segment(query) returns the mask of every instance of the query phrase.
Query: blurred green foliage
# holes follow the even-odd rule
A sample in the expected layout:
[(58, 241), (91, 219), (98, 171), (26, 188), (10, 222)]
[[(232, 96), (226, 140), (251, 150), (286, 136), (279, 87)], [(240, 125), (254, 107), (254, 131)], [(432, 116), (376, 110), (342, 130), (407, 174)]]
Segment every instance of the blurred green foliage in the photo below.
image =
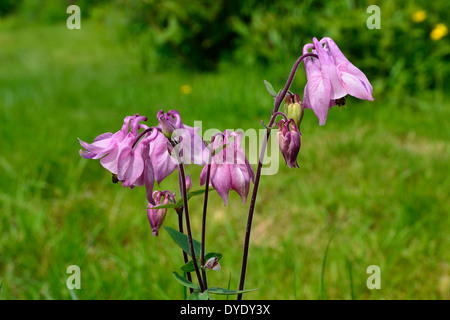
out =
[[(130, 35), (139, 36), (144, 40), (143, 60), (147, 60), (146, 52), (158, 61), (155, 63), (166, 65), (175, 63), (173, 58), (181, 63), (174, 64), (202, 70), (210, 70), (214, 68), (219, 60), (225, 56), (229, 57), (236, 47), (236, 38), (238, 34), (232, 27), (232, 18), (242, 14), (242, 5), (244, 1), (211, 0), (197, 1), (182, 0), (178, 1), (163, 1), (159, 0), (139, 1), (133, 1), (121, 0), (120, 5), (126, 12), (126, 28)], [(250, 18), (247, 14), (245, 19)]]
[[(334, 1), (238, 1), (228, 2), (224, 0), (191, 2), (186, 0), (170, 1), (153, 0), (143, 1), (120, 0), (120, 4), (126, 11), (126, 27), (130, 35), (141, 35), (144, 59), (165, 68), (176, 61), (186, 66), (204, 70), (213, 68), (224, 58), (233, 58), (234, 62), (266, 66), (295, 60), (304, 45), (316, 37), (331, 36), (354, 64), (361, 67), (370, 79), (379, 79), (379, 91), (391, 88), (409, 94), (426, 89), (444, 89), (450, 73), (450, 44), (448, 36), (436, 41), (430, 38), (430, 33), (436, 24), (446, 20), (446, 13), (450, 11), (450, 1), (424, 1), (415, 3), (407, 0), (391, 2), (386, 1), (378, 3), (381, 13), (381, 29), (367, 29), (367, 20), (372, 13), (367, 13), (367, 8), (373, 2), (344, 0)], [(414, 12), (425, 10), (426, 18), (419, 22), (413, 20)]]
[(4, 0), (0, 1), (0, 16), (2, 16), (8, 14), (12, 12), (16, 9), (17, 3), (17, 1), (11, 0)]
[(25, 18), (30, 21), (40, 23), (52, 23), (64, 21), (67, 19), (67, 15), (66, 11), (67, 7), (73, 4), (80, 6), (83, 17), (90, 17), (92, 10), (102, 4), (111, 2), (107, 0), (44, 0), (46, 1), (38, 0), (0, 0), (0, 16), (14, 13), (22, 15)]
[[(0, 15), (15, 9), (32, 20), (49, 22), (67, 19), (65, 8), (70, 4), (80, 5), (83, 17), (103, 17), (114, 11), (115, 22), (121, 26), (122, 38), (133, 43), (136, 48), (135, 52), (143, 68), (162, 69), (179, 66), (200, 70), (213, 70), (223, 61), (244, 63), (251, 66), (266, 66), (294, 60), (300, 53), (304, 44), (312, 41), (312, 37), (331, 36), (355, 65), (360, 67), (377, 85), (378, 91), (394, 90), (407, 96), (427, 89), (448, 90), (450, 67), (450, 43), (448, 35), (434, 41), (429, 35), (437, 24), (447, 21), (446, 15), (450, 10), (450, 2), (445, 0), (427, 1), (363, 1), (349, 0), (325, 1), (303, 1), (209, 0), (196, 1), (180, 0), (116, 0), (112, 1), (96, 0), (39, 1), (23, 0), (15, 2), (4, 0), (0, 2)], [(372, 12), (367, 13), (367, 6), (377, 4), (381, 12), (381, 29), (368, 29), (366, 22)], [(424, 20), (414, 22), (413, 15), (421, 9), (425, 14)], [(106, 11), (102, 14), (91, 14), (97, 8)]]
[[(263, 128), (258, 123), (270, 115), (272, 100), (264, 88), (263, 79), (269, 80), (278, 89), (284, 82), (291, 66), (303, 43), (315, 36), (329, 35), (335, 38), (344, 53), (369, 76), (375, 88), (388, 88), (394, 94), (376, 94), (374, 103), (349, 98), (347, 108), (331, 110), (325, 127), (319, 127), (312, 111), (306, 111), (302, 126), (302, 147), (299, 159), (300, 169), (293, 171), (281, 164), (277, 177), (264, 177), (260, 187), (254, 225), (246, 287), (259, 288), (245, 299), (316, 299), (324, 296), (320, 284), (324, 275), (326, 298), (334, 299), (449, 299), (450, 267), (449, 247), (450, 131), (450, 104), (447, 95), (438, 94), (448, 73), (448, 36), (433, 42), (429, 35), (436, 23), (443, 22), (447, 4), (441, 1), (421, 5), (408, 3), (381, 3), (381, 30), (367, 30), (366, 4), (339, 1), (298, 3), (285, 12), (283, 3), (269, 4), (273, 10), (264, 10), (265, 2), (247, 2), (241, 9), (249, 14), (245, 21), (242, 14), (230, 18), (224, 28), (235, 33), (232, 43), (227, 43), (217, 60), (220, 72), (193, 72), (185, 68), (152, 73), (142, 67), (138, 57), (150, 67), (167, 67), (166, 63), (194, 66), (174, 53), (172, 60), (162, 47), (150, 46), (152, 34), (145, 25), (131, 33), (131, 5), (140, 2), (108, 1), (81, 3), (82, 30), (68, 30), (65, 25), (67, 1), (42, 1), (41, 6), (29, 0), (19, 1), (10, 17), (0, 19), (0, 175), (0, 265), (1, 299), (70, 299), (75, 295), (66, 288), (67, 266), (77, 264), (82, 269), (82, 290), (75, 292), (80, 299), (173, 299), (182, 297), (180, 287), (170, 274), (183, 261), (179, 251), (163, 231), (158, 238), (152, 237), (145, 209), (147, 205), (144, 188), (130, 190), (111, 183), (111, 175), (97, 162), (79, 158), (77, 137), (88, 140), (103, 132), (118, 130), (125, 116), (139, 112), (150, 117), (148, 123), (155, 124), (158, 109), (178, 109), (185, 124), (194, 125), (198, 119), (205, 120), (203, 128)], [(226, 208), (217, 193), (211, 193), (209, 208), (207, 246), (224, 254), (221, 273), (210, 273), (210, 284), (237, 287), (242, 255), (240, 251), (249, 202), (244, 207), (235, 192)], [(382, 290), (368, 290), (366, 266), (377, 264), (382, 268)], [(194, 236), (199, 235), (202, 198), (192, 198)], [(176, 191), (177, 177), (172, 176), (157, 188)], [(299, 69), (292, 88), (301, 88), (305, 85), (304, 72)], [(173, 212), (165, 219), (165, 226), (177, 227), (177, 217)], [(427, 13), (422, 22), (415, 22), (411, 15), (422, 9)], [(201, 167), (192, 167), (191, 172), (196, 190)], [(324, 254), (337, 226), (340, 230), (333, 238), (322, 274)], [(412, 98), (397, 104), (399, 97), (408, 97), (405, 88), (413, 92)], [(413, 88), (434, 87), (434, 91), (424, 92)], [(291, 30), (289, 24), (303, 23), (301, 28)], [(185, 85), (191, 86), (189, 92), (181, 90)]]

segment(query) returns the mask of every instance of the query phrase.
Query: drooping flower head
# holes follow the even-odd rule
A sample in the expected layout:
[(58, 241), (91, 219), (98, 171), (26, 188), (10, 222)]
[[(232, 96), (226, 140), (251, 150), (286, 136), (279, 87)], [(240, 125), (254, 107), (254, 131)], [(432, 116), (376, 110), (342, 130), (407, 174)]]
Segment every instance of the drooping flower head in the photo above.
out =
[(277, 133), (279, 145), (280, 150), (284, 158), (286, 163), (290, 167), (288, 168), (298, 167), (297, 158), (301, 145), (301, 141), (300, 134), (295, 123), (293, 119), (290, 119), (287, 121), (283, 119), (278, 124), (278, 131)]
[(147, 121), (147, 117), (137, 115), (125, 117), (121, 130), (115, 133), (104, 133), (95, 138), (92, 144), (87, 143), (79, 139), (80, 144), (84, 149), (80, 149), (80, 156), (89, 159), (100, 159), (101, 165), (113, 174), (113, 182), (121, 182), (122, 186), (132, 188), (145, 185), (148, 203), (155, 204), (152, 195), (154, 182), (160, 183), (177, 168), (178, 162), (173, 153), (177, 152), (186, 164), (192, 163), (201, 165), (205, 163), (204, 159), (208, 159), (205, 155), (207, 150), (201, 138), (197, 133), (200, 129), (183, 125), (178, 111), (172, 110), (166, 113), (161, 109), (157, 115), (159, 124), (153, 128), (139, 122)]
[[(154, 183), (155, 175), (149, 150), (151, 144), (155, 142), (159, 131), (155, 129), (151, 130), (148, 126), (139, 123), (142, 121), (147, 121), (147, 117), (136, 115), (132, 116), (128, 116), (124, 119), (124, 123), (120, 131), (114, 134), (110, 133), (104, 133), (97, 137), (91, 145), (79, 139), (80, 144), (85, 150), (80, 150), (80, 155), (85, 158), (92, 159), (100, 159), (101, 165), (112, 173), (117, 181), (121, 181), (122, 186), (132, 188), (145, 185), (147, 192), (147, 198), (150, 203), (153, 203), (152, 194)], [(138, 130), (142, 129), (149, 132), (142, 137), (139, 136)], [(143, 139), (138, 141), (139, 137)]]
[[(245, 203), (249, 192), (250, 182), (254, 180), (254, 172), (246, 157), (245, 153), (241, 146), (242, 132), (230, 132), (226, 129), (222, 134), (216, 135), (211, 143), (212, 160), (211, 164), (210, 183), (215, 189), (223, 200), (225, 205), (227, 204), (228, 196), (230, 190), (235, 190), (241, 197), (243, 203)], [(200, 176), (200, 185), (205, 185), (207, 170), (208, 166), (204, 166)]]
[(158, 206), (169, 204), (169, 202), (176, 203), (175, 198), (173, 193), (169, 191), (156, 191), (152, 194), (156, 205), (149, 204), (147, 208), (147, 213), (150, 225), (152, 229), (152, 233), (154, 236), (158, 236), (159, 229), (163, 224), (165, 217), (167, 213), (167, 208), (159, 208), (153, 209)]
[(320, 126), (325, 124), (329, 108), (336, 104), (339, 104), (346, 95), (351, 95), (357, 98), (367, 100), (373, 100), (372, 94), (373, 89), (366, 76), (345, 57), (331, 38), (325, 37), (319, 42), (316, 38), (313, 38), (313, 43), (306, 44), (303, 48), (303, 54), (308, 53), (311, 49), (319, 58), (308, 58), (304, 60), (307, 79), (307, 83), (304, 90), (303, 105), (305, 108), (312, 109), (319, 120)]
[(171, 110), (166, 113), (162, 109), (156, 114), (159, 122), (158, 127), (162, 132), (156, 137), (157, 143), (152, 144), (151, 149), (151, 154), (155, 171), (155, 179), (159, 183), (175, 170), (178, 164), (177, 157), (172, 154), (176, 151), (180, 157), (182, 162), (188, 164), (192, 164), (203, 165), (207, 156), (207, 150), (200, 135), (198, 135), (199, 128), (187, 126), (182, 123), (179, 112), (175, 110)]
[(142, 128), (147, 128), (147, 126), (138, 123), (142, 121), (147, 121), (147, 117), (136, 114), (133, 116), (127, 116), (124, 120), (121, 130), (113, 134), (109, 132), (100, 135), (95, 138), (93, 143), (89, 144), (79, 139), (78, 139), (81, 145), (85, 150), (80, 150), (80, 155), (87, 159), (100, 159), (102, 166), (114, 174), (118, 173), (117, 163), (119, 155), (123, 148), (133, 145), (138, 135), (138, 130)]

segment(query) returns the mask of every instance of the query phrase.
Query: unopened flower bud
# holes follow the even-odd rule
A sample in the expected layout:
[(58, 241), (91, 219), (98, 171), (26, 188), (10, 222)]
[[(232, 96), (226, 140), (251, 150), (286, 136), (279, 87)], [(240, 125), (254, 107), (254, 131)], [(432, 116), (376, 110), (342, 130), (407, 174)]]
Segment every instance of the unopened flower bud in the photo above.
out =
[(221, 267), (218, 261), (218, 258), (216, 257), (212, 257), (206, 262), (204, 267), (208, 269), (216, 271), (220, 271), (221, 269)]
[(300, 124), (302, 120), (304, 111), (303, 106), (298, 94), (294, 94), (293, 96), (289, 94), (286, 98), (286, 100), (284, 108), (285, 108), (285, 113), (288, 119), (293, 119), (298, 129), (300, 129)]
[(192, 182), (191, 175), (189, 174), (185, 176), (187, 177), (185, 179), (186, 183), (186, 189), (188, 190), (192, 188)]
[(291, 168), (294, 167), (299, 167), (297, 162), (297, 158), (301, 145), (300, 134), (295, 123), (293, 119), (288, 120), (290, 121), (281, 120), (278, 124), (278, 130), (277, 134), (279, 143), (279, 147), (287, 165)]
[(169, 191), (163, 191), (165, 192), (158, 191), (153, 192), (153, 197), (156, 205), (149, 204), (147, 208), (147, 212), (150, 225), (152, 229), (152, 233), (154, 236), (158, 236), (158, 232), (160, 228), (163, 224), (165, 217), (167, 213), (167, 208), (152, 209), (155, 207), (168, 204), (170, 199), (174, 199), (173, 194)]
[(176, 129), (176, 127), (172, 117), (168, 114), (160, 111), (158, 114), (158, 119), (161, 129), (162, 133), (169, 139), (171, 139), (172, 135), (172, 134)]

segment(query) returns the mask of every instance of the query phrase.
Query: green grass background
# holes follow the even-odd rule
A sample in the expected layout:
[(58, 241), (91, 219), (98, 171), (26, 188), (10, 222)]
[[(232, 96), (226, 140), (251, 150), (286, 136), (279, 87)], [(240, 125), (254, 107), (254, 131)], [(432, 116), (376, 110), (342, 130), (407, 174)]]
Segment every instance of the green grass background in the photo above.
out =
[[(259, 120), (268, 121), (272, 102), (263, 85), (264, 78), (278, 88), (283, 87), (294, 60), (264, 70), (224, 64), (217, 72), (199, 73), (176, 70), (155, 73), (142, 70), (131, 46), (119, 44), (113, 26), (83, 20), (82, 30), (68, 30), (64, 24), (48, 25), (24, 23), (16, 18), (0, 19), (0, 299), (182, 299), (183, 291), (170, 273), (183, 264), (180, 252), (164, 230), (159, 237), (152, 237), (146, 213), (145, 189), (130, 190), (111, 183), (111, 176), (98, 162), (80, 158), (78, 138), (89, 142), (100, 133), (118, 131), (125, 116), (140, 113), (149, 117), (149, 123), (156, 123), (156, 111), (178, 108), (185, 124), (192, 125), (195, 120), (203, 120), (203, 128), (260, 129)], [(312, 111), (306, 111), (302, 127), (302, 147), (299, 157), (300, 168), (290, 170), (282, 163), (277, 176), (264, 176), (261, 183), (252, 234), (246, 288), (260, 289), (245, 295), (250, 299), (449, 299), (450, 273), (449, 240), (450, 105), (447, 94), (437, 91), (406, 97), (382, 92), (375, 86), (374, 103), (348, 98), (347, 108), (330, 110), (326, 126), (320, 127)], [(209, 272), (209, 285), (227, 287), (229, 279), (233, 290), (238, 286), (244, 232), (249, 202), (244, 206), (234, 192), (226, 208), (217, 194), (212, 193), (208, 217), (207, 250), (223, 253), (220, 272)], [(68, 265), (78, 265), (81, 270), (81, 289), (71, 293), (66, 286)], [(366, 268), (377, 264), (381, 269), (381, 290), (368, 290)], [(199, 240), (202, 197), (190, 200), (194, 236)], [(306, 78), (301, 67), (292, 87), (292, 91), (302, 93)], [(162, 183), (161, 188), (176, 190), (177, 177), (173, 175)], [(177, 216), (169, 211), (165, 224), (177, 228)], [(197, 189), (200, 167), (188, 168)], [(190, 95), (181, 94), (180, 87), (186, 83), (192, 87)], [(324, 255), (331, 237), (326, 263), (323, 270)]]

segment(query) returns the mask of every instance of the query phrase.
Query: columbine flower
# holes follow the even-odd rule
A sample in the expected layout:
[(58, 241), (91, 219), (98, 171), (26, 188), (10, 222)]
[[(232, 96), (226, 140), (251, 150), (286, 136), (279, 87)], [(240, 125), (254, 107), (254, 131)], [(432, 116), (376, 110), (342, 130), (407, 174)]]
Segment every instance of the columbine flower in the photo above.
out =
[[(135, 178), (135, 176), (139, 177), (143, 169), (143, 160), (134, 155), (132, 148), (138, 136), (138, 130), (142, 128), (147, 128), (147, 126), (138, 123), (141, 121), (145, 121), (148, 119), (144, 116), (140, 116), (137, 114), (133, 116), (128, 116), (124, 119), (124, 123), (120, 131), (119, 131), (114, 134), (108, 132), (100, 135), (94, 139), (93, 143), (89, 144), (79, 139), (80, 144), (85, 150), (80, 150), (80, 155), (87, 159), (101, 159), (100, 162), (104, 168), (117, 175), (119, 180), (123, 180), (124, 175)], [(124, 159), (131, 159), (130, 155), (133, 159), (134, 164), (133, 167), (133, 173), (124, 168), (123, 167), (119, 175), (119, 158), (121, 158), (123, 163), (125, 164)], [(130, 128), (130, 132), (128, 132), (129, 126)]]
[(171, 156), (171, 152), (173, 148), (168, 140), (162, 133), (158, 132), (154, 141), (155, 142), (150, 144), (149, 153), (154, 171), (155, 179), (157, 182), (159, 184), (177, 168), (177, 162), (175, 158)]
[(155, 173), (152, 161), (150, 154), (150, 146), (155, 143), (155, 140), (158, 134), (160, 134), (158, 130), (155, 129), (151, 131), (152, 132), (141, 140), (136, 148), (135, 153), (141, 155), (143, 160), (143, 168), (142, 173), (139, 177), (134, 183), (133, 186), (141, 186), (145, 185), (146, 189), (146, 193), (147, 199), (149, 203), (154, 204), (154, 200), (152, 196), (155, 178)]
[[(182, 162), (189, 164), (193, 163), (199, 165), (204, 165), (207, 158), (207, 150), (200, 135), (197, 134), (200, 128), (192, 127), (183, 124), (179, 112), (175, 110), (171, 110), (165, 114), (163, 110), (160, 110), (157, 115), (159, 123), (158, 127), (171, 142), (168, 148), (164, 145), (159, 147), (158, 154), (166, 154), (166, 161), (170, 164), (165, 164), (168, 166), (168, 170), (172, 169), (172, 171), (175, 169), (177, 164), (176, 157), (172, 157), (171, 161), (167, 156), (173, 151), (178, 152)], [(176, 144), (174, 151), (171, 145)], [(158, 138), (162, 142), (162, 138)], [(167, 150), (170, 152), (167, 154)]]
[[(81, 145), (87, 150), (80, 150), (80, 155), (85, 158), (100, 159), (101, 164), (114, 175), (113, 182), (121, 181), (122, 186), (132, 188), (145, 185), (146, 189), (147, 198), (150, 203), (154, 203), (152, 196), (155, 174), (150, 153), (150, 145), (154, 143), (156, 138), (159, 133), (158, 129), (150, 130), (138, 143), (138, 129), (150, 129), (145, 125), (138, 123), (141, 121), (146, 121), (148, 118), (137, 115), (125, 117), (123, 128), (114, 134), (110, 133), (106, 133), (97, 137), (92, 144), (79, 140)], [(130, 126), (130, 132), (127, 131)]]
[[(210, 176), (210, 184), (215, 188), (217, 192), (223, 200), (225, 205), (227, 204), (228, 196), (230, 190), (235, 190), (241, 197), (243, 203), (245, 203), (249, 192), (250, 182), (254, 180), (254, 172), (247, 159), (244, 151), (241, 146), (240, 142), (243, 136), (242, 132), (229, 132), (225, 130), (222, 135), (217, 135), (211, 145), (211, 152), (213, 152)], [(206, 181), (207, 165), (202, 170), (200, 177), (200, 185), (204, 185)], [(235, 139), (231, 142), (230, 140), (231, 136)]]
[(168, 205), (170, 200), (175, 204), (175, 198), (173, 193), (169, 191), (156, 191), (152, 194), (156, 205), (149, 204), (147, 208), (147, 213), (150, 225), (152, 229), (152, 233), (154, 236), (158, 236), (158, 232), (164, 221), (167, 213), (167, 208), (152, 209), (155, 207), (162, 205)]
[(299, 167), (297, 162), (297, 158), (301, 145), (300, 134), (295, 123), (293, 119), (287, 121), (283, 119), (278, 124), (278, 130), (277, 134), (279, 143), (279, 147), (287, 165), (291, 168), (294, 167)]
[(303, 54), (307, 53), (310, 49), (318, 55), (318, 59), (305, 59), (304, 63), (308, 82), (305, 87), (303, 102), (303, 107), (313, 110), (319, 120), (320, 126), (325, 124), (329, 108), (336, 104), (341, 104), (346, 95), (348, 94), (360, 99), (369, 100), (373, 100), (372, 93), (373, 89), (366, 76), (345, 57), (335, 43), (331, 38), (325, 37), (320, 42), (315, 38), (313, 38), (313, 44), (306, 44), (303, 48)]

